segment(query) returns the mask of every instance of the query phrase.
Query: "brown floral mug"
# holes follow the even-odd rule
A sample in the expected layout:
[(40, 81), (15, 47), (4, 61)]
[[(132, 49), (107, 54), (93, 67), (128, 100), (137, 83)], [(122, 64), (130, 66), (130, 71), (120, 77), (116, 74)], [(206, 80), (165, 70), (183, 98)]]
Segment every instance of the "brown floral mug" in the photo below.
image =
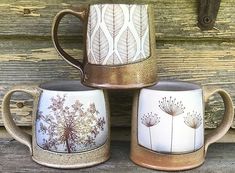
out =
[[(53, 82), (48, 82), (35, 87), (27, 86), (16, 86), (6, 94), (3, 100), (3, 119), (5, 127), (10, 134), (18, 141), (28, 146), (33, 160), (40, 164), (51, 167), (62, 168), (77, 168), (95, 165), (106, 161), (109, 157), (109, 149), (110, 145), (109, 132), (109, 111), (108, 102), (106, 94), (103, 90), (95, 89), (83, 86), (79, 81), (57, 81)], [(11, 96), (14, 92), (24, 92), (30, 94), (34, 97), (33, 121), (32, 130), (32, 136), (19, 129), (14, 122), (11, 114), (9, 105)]]
[[(79, 11), (74, 11), (69, 9), (63, 10), (56, 15), (52, 27), (52, 39), (55, 47), (60, 56), (70, 64), (79, 69), (82, 75), (82, 83), (89, 86), (112, 89), (141, 88), (155, 84), (157, 80), (157, 70), (155, 48), (155, 36), (153, 10), (150, 4), (108, 4), (90, 4), (89, 7)], [(73, 15), (79, 18), (84, 24), (84, 36), (85, 46), (83, 60), (83, 64), (69, 55), (63, 50), (59, 43), (57, 33), (60, 21), (67, 14)]]
[[(161, 81), (151, 87), (144, 88), (137, 92), (134, 98), (132, 120), (132, 129), (131, 152), (130, 157), (132, 161), (139, 165), (150, 168), (169, 171), (190, 169), (199, 166), (204, 162), (208, 146), (223, 137), (229, 129), (233, 121), (234, 112), (232, 101), (228, 93), (224, 90), (219, 88), (203, 87), (203, 89), (199, 86), (195, 84), (185, 82), (173, 81)], [(204, 114), (205, 108), (204, 104), (208, 101), (209, 97), (216, 93), (218, 93), (223, 99), (225, 108), (225, 112), (220, 126), (210, 133), (204, 136)]]

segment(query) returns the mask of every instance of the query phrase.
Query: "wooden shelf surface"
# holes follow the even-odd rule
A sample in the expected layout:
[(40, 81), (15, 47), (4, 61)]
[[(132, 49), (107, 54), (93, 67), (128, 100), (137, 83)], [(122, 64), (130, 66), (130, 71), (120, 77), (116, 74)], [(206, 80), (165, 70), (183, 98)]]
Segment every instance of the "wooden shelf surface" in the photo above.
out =
[[(26, 172), (39, 173), (50, 173), (54, 172), (58, 173), (63, 172), (72, 172), (91, 173), (96, 172), (109, 173), (123, 173), (121, 172), (130, 173), (140, 173), (147, 172), (145, 173), (156, 172), (162, 172), (143, 168), (138, 166), (134, 164), (129, 160), (129, 156), (130, 144), (128, 141), (113, 141), (111, 144), (111, 158), (106, 162), (97, 166), (89, 168), (82, 169), (66, 170), (55, 169), (42, 166), (32, 161), (31, 157), (29, 156), (29, 152), (27, 147), (14, 140), (0, 139), (0, 172), (6, 173), (11, 172), (16, 172), (21, 173)], [(185, 173), (189, 172), (194, 173), (235, 173), (235, 144), (229, 143), (218, 143), (210, 146), (208, 152), (205, 163), (201, 167), (188, 171), (184, 171)]]

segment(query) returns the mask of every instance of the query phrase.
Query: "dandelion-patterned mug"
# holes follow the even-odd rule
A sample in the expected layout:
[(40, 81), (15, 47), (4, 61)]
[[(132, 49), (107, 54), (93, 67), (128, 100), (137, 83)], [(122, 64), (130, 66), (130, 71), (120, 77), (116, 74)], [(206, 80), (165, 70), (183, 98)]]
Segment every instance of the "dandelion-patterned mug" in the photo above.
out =
[[(108, 102), (106, 94), (103, 90), (95, 89), (83, 86), (79, 81), (56, 81), (45, 83), (35, 87), (27, 86), (16, 86), (6, 94), (3, 100), (3, 119), (5, 127), (10, 134), (18, 141), (28, 146), (33, 160), (40, 164), (51, 167), (62, 168), (77, 168), (95, 165), (105, 161), (109, 158), (109, 149), (110, 145), (109, 132), (109, 111)], [(11, 96), (14, 92), (24, 92), (30, 94), (34, 97), (32, 136), (19, 129), (14, 122), (11, 114), (9, 105)]]
[[(112, 4), (108, 3), (96, 4), (90, 4), (88, 8), (81, 8), (77, 11), (75, 11), (68, 9), (63, 10), (56, 15), (52, 27), (52, 39), (55, 47), (60, 56), (70, 64), (80, 70), (83, 84), (94, 87), (114, 89), (139, 88), (155, 84), (157, 80), (157, 70), (155, 50), (155, 36), (153, 10), (150, 4)], [(67, 14), (73, 15), (79, 18), (84, 24), (84, 36), (85, 46), (84, 50), (83, 63), (75, 59), (66, 53), (61, 47), (59, 43), (57, 33), (60, 21)]]
[[(234, 112), (232, 100), (227, 92), (221, 89), (206, 87), (202, 88), (195, 84), (185, 82), (169, 81), (161, 81), (154, 86), (142, 89), (135, 95), (133, 106), (132, 123), (132, 132), (131, 151), (130, 156), (133, 162), (142, 166), (162, 170), (168, 170), (168, 171), (189, 169), (200, 165), (204, 162), (207, 149), (210, 144), (215, 142), (223, 136), (229, 129), (233, 121)], [(219, 127), (209, 134), (204, 137), (204, 104), (208, 101), (209, 97), (216, 93), (220, 94), (224, 102), (225, 110), (222, 122)]]

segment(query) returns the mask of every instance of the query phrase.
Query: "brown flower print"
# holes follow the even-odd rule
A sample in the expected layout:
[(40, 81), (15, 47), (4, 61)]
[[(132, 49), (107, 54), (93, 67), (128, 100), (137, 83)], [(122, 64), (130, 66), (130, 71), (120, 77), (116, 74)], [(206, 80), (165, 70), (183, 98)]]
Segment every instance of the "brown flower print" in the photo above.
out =
[(180, 100), (179, 102), (175, 99), (177, 98), (173, 99), (172, 98), (171, 96), (168, 100), (165, 96), (160, 102), (159, 100), (159, 106), (161, 110), (168, 114), (172, 116), (176, 116), (181, 114), (184, 113), (185, 108)]
[(82, 103), (78, 99), (74, 104), (70, 106), (65, 106), (66, 96), (64, 95), (62, 97), (59, 94), (51, 99), (51, 104), (48, 108), (51, 113), (46, 115), (40, 110), (37, 115), (37, 120), (40, 124), (40, 128), (37, 132), (44, 134), (43, 143), (41, 147), (46, 150), (57, 151), (60, 145), (64, 146), (64, 152), (69, 153), (79, 151), (83, 148), (94, 146), (96, 145), (95, 140), (97, 136), (100, 132), (104, 130), (105, 121), (104, 117), (98, 117), (99, 112), (96, 108), (95, 104), (91, 103), (87, 109), (85, 110)]
[(150, 146), (152, 150), (152, 142), (151, 131), (151, 127), (155, 126), (156, 125), (160, 122), (160, 117), (155, 113), (149, 112), (151, 113), (144, 114), (141, 118), (141, 120), (142, 124), (146, 126), (146, 128), (147, 126), (149, 130), (150, 142)]
[(171, 115), (171, 143), (170, 152), (172, 152), (173, 144), (173, 137), (174, 121), (174, 117), (184, 113), (185, 108), (182, 102), (183, 101), (177, 101), (175, 97), (174, 99), (170, 96), (168, 100), (166, 97), (163, 97), (161, 101), (159, 101), (159, 108), (166, 113), (170, 115)]
[(194, 152), (196, 148), (196, 130), (200, 127), (202, 123), (202, 119), (201, 114), (196, 112), (196, 111), (191, 112), (193, 113), (188, 112), (186, 117), (184, 117), (184, 123), (189, 127), (193, 129), (194, 129)]

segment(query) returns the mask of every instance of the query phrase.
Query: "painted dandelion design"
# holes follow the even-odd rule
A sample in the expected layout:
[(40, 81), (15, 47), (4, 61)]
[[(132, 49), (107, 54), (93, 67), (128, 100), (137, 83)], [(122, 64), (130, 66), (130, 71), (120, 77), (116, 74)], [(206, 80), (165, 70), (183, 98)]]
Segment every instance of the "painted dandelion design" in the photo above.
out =
[(160, 117), (156, 114), (151, 112), (151, 113), (144, 114), (141, 119), (142, 124), (146, 126), (146, 128), (147, 126), (149, 130), (150, 142), (150, 146), (152, 150), (152, 142), (151, 131), (151, 127), (152, 127), (156, 125), (160, 122)]
[(50, 113), (45, 115), (42, 111), (39, 111), (37, 115), (37, 122), (39, 126), (36, 131), (43, 137), (42, 144), (39, 144), (43, 149), (51, 151), (72, 153), (73, 152), (77, 152), (89, 148), (96, 146), (96, 138), (99, 133), (104, 130), (104, 125), (106, 124), (104, 116), (101, 118), (95, 104), (91, 103), (85, 111), (83, 104), (78, 100), (70, 107), (65, 105), (66, 97), (64, 94), (62, 97), (58, 95), (55, 97), (51, 98), (51, 104), (48, 108), (50, 111)]
[(171, 115), (171, 145), (170, 152), (172, 152), (173, 142), (173, 135), (174, 121), (174, 117), (184, 113), (185, 108), (182, 102), (183, 101), (177, 101), (175, 97), (174, 100), (171, 96), (168, 100), (165, 96), (160, 102), (159, 100), (159, 108), (163, 111), (169, 115)]
[(162, 97), (162, 101), (159, 101), (159, 106), (161, 110), (172, 116), (176, 116), (181, 114), (185, 112), (184, 111), (185, 107), (183, 105), (181, 101), (179, 102), (176, 101), (176, 99), (172, 99), (172, 98), (171, 96), (168, 100), (165, 96), (163, 99)]
[(193, 129), (194, 129), (194, 152), (196, 149), (196, 130), (200, 127), (202, 123), (202, 119), (201, 114), (196, 112), (196, 111), (191, 112), (193, 113), (188, 112), (186, 117), (184, 117), (184, 123), (189, 127)]

